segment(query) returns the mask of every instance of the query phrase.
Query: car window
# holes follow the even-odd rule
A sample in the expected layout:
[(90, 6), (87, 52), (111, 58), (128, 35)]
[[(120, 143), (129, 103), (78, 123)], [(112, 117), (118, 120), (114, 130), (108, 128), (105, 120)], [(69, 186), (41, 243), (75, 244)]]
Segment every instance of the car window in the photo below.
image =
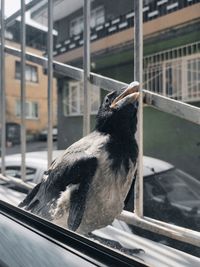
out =
[(168, 197), (171, 202), (172, 202), (193, 201), (198, 200), (200, 201), (200, 199), (198, 191), (200, 190), (200, 186), (195, 188), (192, 186), (191, 179), (189, 179), (189, 175), (187, 180), (182, 177), (186, 175), (182, 172), (180, 172), (176, 169), (172, 170), (168, 171), (156, 176), (155, 178), (166, 192)]
[(164, 198), (166, 194), (165, 189), (164, 191), (162, 187), (159, 183), (156, 178), (156, 174), (154, 175), (153, 175), (145, 177), (144, 182), (144, 201), (146, 201), (150, 200), (154, 197), (156, 197), (164, 199)]
[[(17, 178), (21, 178), (21, 167), (19, 166), (8, 166), (10, 167), (6, 167), (6, 174), (13, 177)], [(36, 172), (36, 169), (32, 168), (26, 167), (26, 180), (30, 180), (29, 181), (33, 180)]]

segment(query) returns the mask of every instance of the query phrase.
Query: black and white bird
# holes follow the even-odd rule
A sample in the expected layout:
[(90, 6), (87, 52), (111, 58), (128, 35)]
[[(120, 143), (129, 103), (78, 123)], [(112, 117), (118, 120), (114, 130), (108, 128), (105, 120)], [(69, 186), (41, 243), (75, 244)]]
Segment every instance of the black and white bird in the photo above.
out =
[(64, 227), (82, 234), (86, 234), (98, 229), (106, 226), (112, 223), (116, 216), (120, 214), (124, 206), (124, 202), (134, 178), (134, 173), (136, 169), (136, 162), (138, 154), (138, 148), (135, 136), (137, 125), (137, 114), (139, 91), (138, 93), (139, 82), (132, 82), (129, 86), (118, 91), (114, 91), (106, 95), (97, 115), (95, 130), (66, 149), (63, 155), (54, 160), (40, 183), (31, 191), (19, 206), (26, 210), (34, 213)]

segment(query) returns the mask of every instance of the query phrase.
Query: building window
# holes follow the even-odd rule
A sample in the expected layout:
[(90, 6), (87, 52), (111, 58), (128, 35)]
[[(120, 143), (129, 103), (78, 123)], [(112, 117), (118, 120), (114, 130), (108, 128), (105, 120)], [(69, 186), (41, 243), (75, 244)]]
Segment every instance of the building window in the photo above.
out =
[(105, 21), (105, 14), (104, 9), (103, 7), (99, 7), (97, 8), (93, 10), (92, 9), (91, 16), (90, 25), (92, 28), (104, 23)]
[[(26, 64), (25, 71), (25, 80), (29, 82), (32, 82), (37, 83), (38, 81), (38, 70), (37, 66), (29, 65), (31, 64)], [(20, 61), (16, 61), (15, 64), (15, 77), (16, 79), (20, 79), (21, 77), (21, 63)]]
[(81, 33), (82, 31), (83, 33), (83, 17), (79, 17), (71, 21), (70, 26), (70, 36), (77, 35)]
[[(63, 89), (63, 111), (65, 116), (72, 115), (82, 115), (83, 113), (83, 104), (84, 100), (83, 93), (83, 83), (81, 82), (74, 81), (68, 83), (68, 86), (65, 85)], [(98, 110), (100, 103), (100, 91), (99, 87), (93, 85), (92, 84), (90, 88), (91, 90), (91, 114), (96, 114)]]
[[(91, 13), (90, 25), (92, 28), (104, 23), (105, 21), (105, 14), (104, 9), (103, 7), (99, 7), (97, 8), (92, 10)], [(84, 25), (83, 20), (83, 16), (81, 16), (74, 19), (70, 22), (70, 36), (77, 35), (83, 32)]]
[[(39, 115), (38, 114), (38, 103), (33, 101), (26, 101), (25, 105), (26, 119), (38, 119)], [(21, 116), (21, 104), (20, 100), (17, 100), (16, 103), (16, 116), (19, 117)]]
[(80, 98), (81, 96), (81, 84), (78, 82), (71, 82), (69, 85), (69, 114), (75, 115), (77, 114), (81, 114), (82, 112), (81, 102), (82, 102)]

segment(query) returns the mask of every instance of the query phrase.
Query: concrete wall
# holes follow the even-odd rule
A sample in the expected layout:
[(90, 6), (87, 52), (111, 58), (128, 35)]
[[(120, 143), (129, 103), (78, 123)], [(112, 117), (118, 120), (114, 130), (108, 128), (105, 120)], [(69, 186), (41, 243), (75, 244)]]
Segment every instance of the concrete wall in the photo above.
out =
[(171, 163), (182, 170), (189, 173), (200, 180), (200, 126), (177, 117), (157, 110), (151, 107), (144, 107), (144, 155), (155, 157)]

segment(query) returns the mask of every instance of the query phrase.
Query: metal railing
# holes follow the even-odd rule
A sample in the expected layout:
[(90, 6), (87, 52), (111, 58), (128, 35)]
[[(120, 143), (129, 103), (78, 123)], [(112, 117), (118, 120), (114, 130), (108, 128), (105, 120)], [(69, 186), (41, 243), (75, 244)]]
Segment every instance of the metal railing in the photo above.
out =
[[(165, 223), (160, 221), (149, 218), (143, 217), (143, 198), (142, 194), (143, 186), (142, 164), (143, 148), (143, 140), (142, 136), (143, 130), (143, 114), (142, 109), (143, 93), (147, 104), (164, 111), (200, 125), (200, 109), (196, 107), (150, 92), (146, 90), (142, 89), (142, 50), (143, 46), (142, 41), (142, 1), (138, 0), (135, 3), (135, 56), (135, 77), (140, 83), (140, 90), (139, 127), (139, 167), (135, 197), (136, 202), (135, 207), (136, 214), (123, 211), (119, 218), (130, 224), (138, 226), (156, 233), (160, 234), (195, 245), (200, 247), (200, 233), (184, 228)], [(65, 64), (53, 60), (52, 55), (53, 50), (52, 43), (48, 45), (48, 58), (39, 56), (25, 51), (25, 49), (18, 49), (4, 45), (4, 33), (6, 21), (11, 21), (11, 19), (4, 20), (4, 0), (1, 0), (1, 15), (2, 13), (1, 24), (1, 98), (1, 114), (2, 133), (5, 133), (5, 90), (4, 53), (19, 57), (23, 57), (23, 61), (27, 60), (38, 64), (48, 69), (48, 110), (49, 117), (48, 124), (48, 141), (51, 147), (52, 137), (52, 122), (51, 117), (52, 107), (50, 102), (51, 100), (51, 94), (52, 72), (57, 73), (61, 75), (70, 77), (76, 80), (83, 81), (85, 78), (84, 87), (84, 91), (87, 92), (89, 83), (93, 84), (109, 91), (119, 89), (126, 84), (116, 80), (90, 72), (88, 65), (90, 59), (86, 59), (89, 55), (88, 33), (84, 35), (85, 40), (84, 43), (85, 49), (84, 58), (85, 62), (84, 66), (84, 70)], [(51, 30), (53, 17), (52, 10), (52, 0), (48, 1), (49, 27)], [(2, 158), (5, 158), (5, 135), (2, 134), (1, 144), (2, 152)], [(4, 178), (6, 181), (17, 182), (15, 179), (7, 177), (2, 173)], [(88, 111), (90, 115), (90, 108), (85, 111), (85, 121), (88, 117)], [(48, 30), (48, 38), (49, 42), (52, 42), (50, 35), (52, 31)], [(32, 2), (38, 3), (38, 1), (33, 1), (23, 7), (26, 11), (28, 5), (30, 6)], [(89, 25), (88, 20), (89, 16), (85, 16), (85, 24)], [(2, 160), (2, 171), (5, 170), (5, 162)], [(51, 148), (48, 154), (48, 159), (51, 159)], [(86, 13), (90, 12), (88, 4)], [(16, 16), (18, 16), (20, 12), (15, 12)], [(22, 152), (25, 158), (25, 151), (22, 150)], [(24, 165), (25, 161), (22, 161), (22, 165)], [(22, 182), (24, 187), (26, 183)], [(31, 186), (27, 185), (29, 190)], [(86, 93), (84, 97), (88, 97)], [(15, 18), (12, 15), (12, 20)]]
[(150, 91), (167, 96), (171, 98), (180, 100), (185, 102), (200, 101), (200, 82), (198, 78), (198, 74), (200, 71), (200, 42), (195, 42), (188, 44), (184, 45), (170, 49), (164, 50), (148, 56), (145, 56), (143, 59), (144, 69), (143, 67), (144, 81), (144, 88)]

